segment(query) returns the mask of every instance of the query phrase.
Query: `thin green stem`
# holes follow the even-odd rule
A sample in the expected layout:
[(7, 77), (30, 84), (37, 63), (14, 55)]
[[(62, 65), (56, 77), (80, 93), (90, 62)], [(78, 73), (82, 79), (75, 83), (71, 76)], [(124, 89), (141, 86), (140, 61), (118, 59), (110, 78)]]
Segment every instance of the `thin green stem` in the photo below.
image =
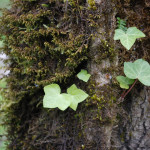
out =
[(121, 97), (123, 100), (126, 96), (131, 90), (134, 86), (138, 80), (137, 78), (132, 85), (126, 93), (122, 96)]

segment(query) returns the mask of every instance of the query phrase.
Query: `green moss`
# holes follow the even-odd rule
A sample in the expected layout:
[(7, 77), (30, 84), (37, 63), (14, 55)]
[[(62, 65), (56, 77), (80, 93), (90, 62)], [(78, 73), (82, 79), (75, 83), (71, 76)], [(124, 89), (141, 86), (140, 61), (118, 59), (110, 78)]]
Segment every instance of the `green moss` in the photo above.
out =
[(95, 2), (95, 0), (88, 0), (89, 8), (95, 10), (97, 9)]
[[(99, 87), (99, 85), (94, 82), (96, 81), (92, 80), (91, 80), (88, 87), (90, 96), (87, 100), (85, 105), (93, 112), (94, 116), (93, 115), (93, 120), (99, 120), (101, 124), (107, 123), (105, 124), (109, 123), (116, 122), (116, 117), (117, 109), (116, 112), (112, 114), (111, 110), (112, 111), (117, 105), (116, 103), (117, 97), (117, 92), (116, 94), (117, 87), (114, 87), (115, 85), (112, 87), (112, 85), (104, 85), (103, 87)], [(94, 77), (93, 78), (94, 80)]]
[(95, 60), (94, 60), (97, 64), (101, 64), (102, 60), (109, 58), (110, 61), (112, 62), (117, 54), (117, 52), (113, 45), (107, 41), (103, 40), (102, 39), (99, 45), (98, 45), (96, 50), (97, 52), (97, 56)]
[[(91, 9), (86, 7), (86, 2), (80, 1), (72, 0), (66, 5), (63, 0), (59, 1), (53, 0), (49, 1), (29, 0), (22, 1), (16, 0), (13, 4), (11, 11), (5, 11), (1, 19), (0, 33), (6, 36), (4, 44), (3, 52), (7, 54), (11, 63), (9, 69), (10, 71), (10, 75), (7, 79), (9, 92), (6, 96), (12, 105), (6, 110), (7, 114), (7, 118), (4, 124), (8, 125), (8, 139), (10, 142), (16, 140), (12, 149), (23, 149), (27, 147), (33, 150), (33, 145), (30, 148), (28, 140), (32, 140), (38, 138), (38, 132), (30, 136), (27, 132), (31, 127), (30, 121), (38, 118), (33, 115), (42, 111), (43, 111), (42, 104), (43, 94), (44, 96), (43, 87), (46, 85), (55, 82), (62, 84), (64, 86), (70, 84), (68, 79), (73, 78), (76, 72), (76, 69), (84, 62), (88, 59), (89, 46), (89, 42), (91, 39), (91, 33), (93, 29), (97, 27), (97, 18), (99, 14), (93, 15), (93, 9), (95, 9), (94, 3), (90, 2)], [(77, 119), (80, 123), (82, 120), (82, 114), (79, 113)], [(40, 118), (39, 122), (44, 120), (40, 117)], [(47, 124), (44, 128), (48, 128)], [(59, 135), (60, 130), (57, 130)]]

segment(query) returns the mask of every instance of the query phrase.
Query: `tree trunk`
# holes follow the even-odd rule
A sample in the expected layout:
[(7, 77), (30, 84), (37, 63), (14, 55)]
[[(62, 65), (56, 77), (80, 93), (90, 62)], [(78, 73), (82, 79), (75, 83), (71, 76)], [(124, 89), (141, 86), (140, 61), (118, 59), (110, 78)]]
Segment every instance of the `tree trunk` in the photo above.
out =
[[(7, 13), (7, 17), (2, 19), (3, 25), (0, 32), (7, 36), (9, 47), (5, 47), (4, 51), (9, 57), (12, 63), (10, 66), (10, 77), (8, 77), (10, 93), (8, 95), (10, 101), (15, 101), (15, 104), (11, 105), (7, 114), (8, 136), (10, 143), (7, 149), (14, 150), (150, 150), (150, 89), (142, 85), (138, 82), (133, 89), (124, 100), (120, 100), (122, 90), (116, 80), (116, 76), (123, 74), (123, 62), (133, 61), (139, 58), (142, 58), (150, 62), (149, 53), (150, 44), (149, 41), (150, 33), (149, 29), (150, 21), (150, 14), (149, 10), (150, 4), (147, 0), (99, 0), (84, 2), (76, 0), (70, 1), (53, 1), (35, 1), (20, 2), (16, 0), (12, 9)], [(89, 95), (85, 102), (79, 104), (76, 112), (69, 108), (63, 112), (57, 109), (45, 109), (42, 105), (42, 100), (44, 95), (43, 86), (54, 82), (59, 83), (64, 91), (73, 83), (86, 91)], [(138, 39), (129, 52), (119, 42), (113, 40), (114, 35), (114, 31), (117, 27), (116, 18), (127, 19), (127, 27), (135, 26), (146, 34), (146, 38)], [(78, 80), (75, 75), (82, 69), (87, 69), (91, 76), (90, 80), (86, 83)], [(67, 41), (71, 35), (75, 42), (83, 41), (72, 48)], [(43, 12), (43, 16), (30, 18), (31, 14), (37, 15), (40, 8)], [(78, 5), (77, 10), (82, 6), (87, 8), (77, 12), (73, 2)], [(70, 12), (70, 18), (62, 23), (63, 17)], [(44, 13), (48, 7), (56, 12), (48, 14)], [(40, 75), (40, 69), (46, 67), (48, 73), (43, 71)], [(33, 31), (34, 33), (33, 39), (28, 39)], [(85, 35), (79, 39), (75, 39), (81, 34)], [(47, 25), (51, 20), (51, 30)], [(54, 20), (51, 19), (48, 15), (53, 15)], [(57, 34), (56, 29), (60, 29), (58, 36)], [(30, 15), (29, 8), (33, 10)], [(11, 21), (7, 20), (11, 15)], [(25, 55), (23, 59), (19, 55)], [(45, 7), (42, 4), (50, 5)], [(25, 72), (24, 65), (28, 72)], [(37, 19), (42, 18), (41, 22)], [(44, 30), (43, 23), (45, 27), (46, 33)], [(24, 31), (28, 26), (31, 27)], [(58, 13), (64, 13), (59, 16)], [(58, 6), (57, 10), (54, 6)], [(64, 40), (66, 43), (63, 45)]]

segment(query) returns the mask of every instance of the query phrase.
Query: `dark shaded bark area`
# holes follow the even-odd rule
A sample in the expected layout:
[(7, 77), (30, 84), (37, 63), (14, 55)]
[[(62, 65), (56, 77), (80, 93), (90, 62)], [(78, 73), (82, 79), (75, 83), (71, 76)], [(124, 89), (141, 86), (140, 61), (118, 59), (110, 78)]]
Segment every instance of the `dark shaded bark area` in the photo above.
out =
[[(14, 62), (11, 66), (11, 77), (15, 76), (15, 80), (10, 79), (10, 89), (14, 90), (9, 96), (10, 100), (19, 101), (12, 106), (7, 116), (9, 118), (7, 122), (9, 126), (9, 133), (8, 138), (10, 142), (7, 149), (14, 150), (150, 150), (150, 88), (142, 86), (139, 82), (135, 87), (133, 91), (127, 96), (123, 102), (119, 98), (122, 91), (115, 79), (117, 75), (123, 74), (123, 63), (126, 61), (133, 61), (139, 58), (143, 58), (150, 63), (150, 28), (150, 10), (149, 12), (150, 5), (148, 0), (96, 0), (96, 11), (87, 9), (86, 1), (73, 1), (86, 8), (81, 11), (78, 6), (77, 8), (71, 5), (64, 5), (64, 1), (32, 1), (26, 0), (29, 2), (23, 1), (16, 1), (15, 6), (19, 6), (17, 10), (7, 13), (9, 14), (6, 18), (3, 32), (8, 34), (9, 43), (15, 50), (14, 54), (5, 47), (5, 51)], [(57, 109), (44, 109), (42, 105), (43, 94), (43, 86), (57, 81), (63, 88), (63, 92), (72, 83), (76, 83), (77, 86), (87, 91), (90, 96), (87, 100), (79, 105), (76, 112), (70, 109), (63, 112)], [(113, 40), (114, 32), (116, 25), (116, 17), (126, 18), (128, 27), (135, 26), (146, 34), (146, 38), (138, 39), (130, 51), (126, 51), (120, 43)], [(87, 69), (92, 76), (87, 84), (80, 81), (76, 78), (76, 73), (83, 68)], [(46, 8), (40, 5), (44, 3), (49, 4), (51, 9), (55, 11), (51, 14)], [(22, 26), (27, 26), (31, 23), (31, 28), (26, 31), (19, 31), (24, 30)], [(24, 62), (29, 71), (23, 74), (23, 70)], [(44, 29), (43, 24), (51, 25), (53, 27)], [(19, 57), (21, 52), (26, 56), (25, 60)], [(67, 14), (68, 20), (62, 14), (69, 10)], [(30, 18), (30, 14), (35, 14), (35, 18)], [(12, 53), (19, 59), (14, 60)], [(13, 24), (6, 19), (12, 19)], [(93, 26), (95, 20), (98, 26)], [(37, 23), (37, 29), (32, 28)], [(14, 42), (9, 36), (17, 40)], [(25, 43), (20, 43), (21, 38)], [(42, 13), (39, 13), (39, 9), (42, 9)], [(29, 8), (34, 10), (30, 13)], [(17, 24), (20, 28), (14, 27)], [(11, 25), (7, 26), (8, 21)], [(30, 58), (30, 54), (34, 55)], [(38, 83), (38, 87), (34, 86)], [(87, 13), (91, 14), (88, 17)], [(42, 20), (40, 23), (39, 18)], [(20, 39), (17, 39), (18, 35)]]

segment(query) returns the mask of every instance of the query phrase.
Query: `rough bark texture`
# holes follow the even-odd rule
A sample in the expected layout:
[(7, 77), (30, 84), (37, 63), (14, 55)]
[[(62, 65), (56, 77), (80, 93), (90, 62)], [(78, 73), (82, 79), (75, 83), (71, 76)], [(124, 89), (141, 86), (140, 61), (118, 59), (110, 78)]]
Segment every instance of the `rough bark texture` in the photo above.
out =
[[(135, 94), (133, 94), (128, 107), (129, 107), (129, 112), (128, 110), (129, 119), (126, 124), (124, 130), (124, 141), (123, 145), (121, 149), (126, 150), (130, 149), (131, 150), (149, 150), (150, 148), (150, 103), (149, 105), (150, 99), (150, 89), (145, 87), (141, 89), (143, 90), (135, 91)], [(136, 95), (140, 95), (140, 97), (138, 96)]]
[[(148, 88), (144, 87), (145, 88), (141, 87), (141, 91), (133, 91), (137, 94), (133, 94), (129, 99), (124, 101), (128, 101), (128, 103), (124, 102), (125, 111), (122, 112), (126, 114), (124, 119), (121, 120), (122, 124), (111, 124), (98, 127), (101, 132), (100, 137), (102, 137), (101, 140), (101, 149), (109, 149), (130, 150), (146, 150), (150, 149), (150, 138), (149, 140), (150, 134), (150, 121), (149, 117), (150, 113), (150, 109), (149, 98), (150, 100), (149, 92)], [(100, 90), (100, 87), (104, 86), (106, 84), (110, 84), (111, 78), (106, 78), (106, 75), (112, 76), (112, 75), (109, 71), (105, 73), (100, 72), (104, 69), (116, 66), (117, 68), (118, 64), (117, 55), (115, 60), (114, 61), (110, 63), (110, 59), (108, 58), (104, 59), (101, 63), (102, 64), (96, 64), (98, 63), (94, 62), (96, 58), (99, 54), (97, 51), (98, 47), (101, 43), (102, 42), (98, 39), (96, 39), (93, 43), (91, 47), (91, 54), (93, 59), (92, 60), (89, 64), (89, 68), (90, 72), (92, 75), (96, 74), (94, 80), (95, 78), (96, 83), (98, 83), (97, 89)], [(107, 23), (104, 27), (99, 29), (100, 33), (104, 32), (109, 33), (110, 29), (112, 30), (114, 27), (114, 19), (116, 15), (116, 11), (111, 11), (112, 6), (111, 1), (105, 1), (104, 7), (105, 6), (106, 7), (108, 11), (107, 13), (109, 17), (105, 17), (105, 21), (111, 22), (109, 26)], [(113, 35), (109, 34), (108, 34), (103, 37), (99, 33), (98, 37), (102, 37), (100, 39), (104, 39), (110, 37), (108, 38), (113, 39)], [(115, 106), (111, 111), (107, 109), (107, 113), (110, 111), (111, 114), (113, 111), (113, 116), (115, 116), (117, 112)], [(99, 8), (102, 9), (102, 7)]]
[[(62, 1), (52, 1), (45, 0), (44, 2), (49, 4), (53, 10), (58, 11), (54, 13), (54, 23), (52, 22), (53, 29), (45, 28), (43, 30), (43, 25), (39, 26), (35, 31), (33, 38), (27, 39), (34, 31), (31, 23), (30, 31), (25, 31), (20, 24), (23, 19), (26, 28), (32, 19), (27, 19), (34, 12), (36, 17), (32, 20), (39, 23), (48, 24), (52, 19), (48, 17), (49, 12), (45, 13), (44, 19), (40, 16), (38, 19), (39, 8), (43, 11), (49, 9), (41, 7), (42, 1), (28, 2), (28, 6), (34, 10), (26, 17), (28, 8), (23, 7), (20, 1), (16, 1), (16, 5), (19, 4), (18, 9), (9, 13), (8, 18), (12, 15), (12, 20), (14, 16), (15, 23), (11, 23), (7, 19), (3, 18), (5, 22), (5, 32), (17, 41), (16, 43), (9, 38), (9, 44), (16, 50), (15, 53), (5, 50), (10, 56), (11, 61), (15, 61), (11, 66), (10, 78), (15, 76), (15, 80), (10, 79), (10, 90), (14, 89), (9, 100), (17, 100), (18, 96), (21, 99), (11, 107), (11, 111), (7, 115), (8, 119), (9, 131), (8, 139), (11, 141), (7, 149), (14, 150), (150, 150), (150, 89), (138, 83), (123, 102), (119, 99), (122, 91), (115, 79), (117, 75), (123, 74), (123, 61), (133, 61), (139, 58), (143, 58), (150, 62), (149, 53), (150, 44), (149, 42), (150, 32), (149, 27), (150, 23), (149, 10), (150, 5), (148, 0), (113, 0), (96, 0), (97, 11), (90, 10), (71, 12), (72, 6), (66, 3), (65, 9)], [(44, 94), (43, 90), (43, 86), (54, 81), (60, 83), (64, 91), (71, 83), (75, 83), (81, 88), (87, 91), (90, 96), (86, 101), (79, 105), (76, 112), (70, 109), (63, 112), (57, 109), (48, 110), (43, 108), (41, 103)], [(135, 26), (144, 32), (147, 37), (137, 41), (130, 51), (126, 51), (120, 43), (113, 40), (114, 31), (116, 27), (116, 17), (127, 18), (127, 27)], [(96, 19), (98, 26), (96, 29), (91, 27), (88, 31), (93, 35), (91, 41), (78, 43), (73, 47), (80, 46), (76, 49), (70, 48), (68, 43), (61, 45), (68, 37), (73, 36), (68, 28), (76, 26), (86, 31), (81, 33), (86, 35), (83, 39), (78, 38), (76, 42), (84, 40), (86, 36), (90, 36), (85, 29), (89, 29), (87, 26), (92, 19), (84, 12), (88, 12), (92, 15), (98, 14), (100, 18)], [(84, 67), (92, 75), (87, 85), (76, 78), (76, 73)], [(27, 53), (26, 61), (13, 59), (13, 55), (19, 58), (20, 52), (26, 56), (24, 51), (33, 53), (32, 48), (35, 50), (33, 61), (37, 60), (36, 64), (32, 67), (32, 63)], [(68, 8), (72, 18), (67, 20), (67, 24), (63, 23), (59, 24), (59, 21), (62, 21), (63, 15), (58, 16), (62, 10), (63, 14)], [(32, 70), (31, 74), (27, 72), (22, 75), (22, 64), (29, 60), (31, 66), (26, 65), (27, 69)], [(23, 37), (24, 43), (19, 43), (18, 36)], [(78, 63), (77, 65), (67, 66), (66, 60), (70, 63)], [(16, 25), (21, 26), (21, 31), (17, 28), (10, 28)], [(48, 66), (52, 70), (43, 71), (42, 69)], [(65, 55), (58, 49), (52, 50), (57, 47), (64, 50)], [(60, 11), (54, 7), (61, 3)], [(60, 26), (60, 39), (56, 31)], [(86, 27), (80, 25), (82, 18), (83, 23)], [(13, 83), (18, 80), (20, 85)], [(34, 43), (34, 37), (39, 42)], [(66, 50), (64, 45), (68, 46), (69, 50)], [(88, 48), (83, 48), (83, 45), (88, 45)], [(71, 75), (64, 74), (72, 71)], [(78, 34), (74, 30), (75, 38)], [(38, 21), (39, 18), (43, 19), (40, 23)], [(46, 40), (48, 47), (44, 46)], [(7, 22), (12, 25), (7, 27)], [(85, 3), (83, 7), (89, 7)], [(31, 75), (35, 79), (30, 80)], [(13, 34), (9, 34), (11, 29)], [(31, 40), (34, 44), (29, 44)], [(37, 51), (41, 52), (37, 56)], [(87, 21), (88, 16), (91, 20)], [(63, 29), (66, 32), (61, 33)], [(57, 39), (53, 41), (52, 37)], [(77, 61), (74, 55), (78, 57)], [(21, 15), (24, 10), (25, 14)], [(78, 18), (77, 15), (83, 16)], [(71, 81), (66, 83), (65, 80)], [(34, 86), (38, 83), (38, 87)], [(22, 3), (27, 5), (27, 2)], [(59, 39), (62, 42), (58, 43)], [(37, 43), (39, 44), (36, 50)], [(38, 58), (41, 64), (37, 61)], [(57, 79), (53, 77), (58, 76)], [(34, 82), (36, 78), (38, 81)], [(54, 24), (57, 25), (56, 29)], [(16, 67), (18, 70), (13, 69)], [(49, 33), (51, 37), (49, 39)], [(52, 46), (50, 44), (54, 42)], [(33, 72), (37, 69), (37, 72)]]

